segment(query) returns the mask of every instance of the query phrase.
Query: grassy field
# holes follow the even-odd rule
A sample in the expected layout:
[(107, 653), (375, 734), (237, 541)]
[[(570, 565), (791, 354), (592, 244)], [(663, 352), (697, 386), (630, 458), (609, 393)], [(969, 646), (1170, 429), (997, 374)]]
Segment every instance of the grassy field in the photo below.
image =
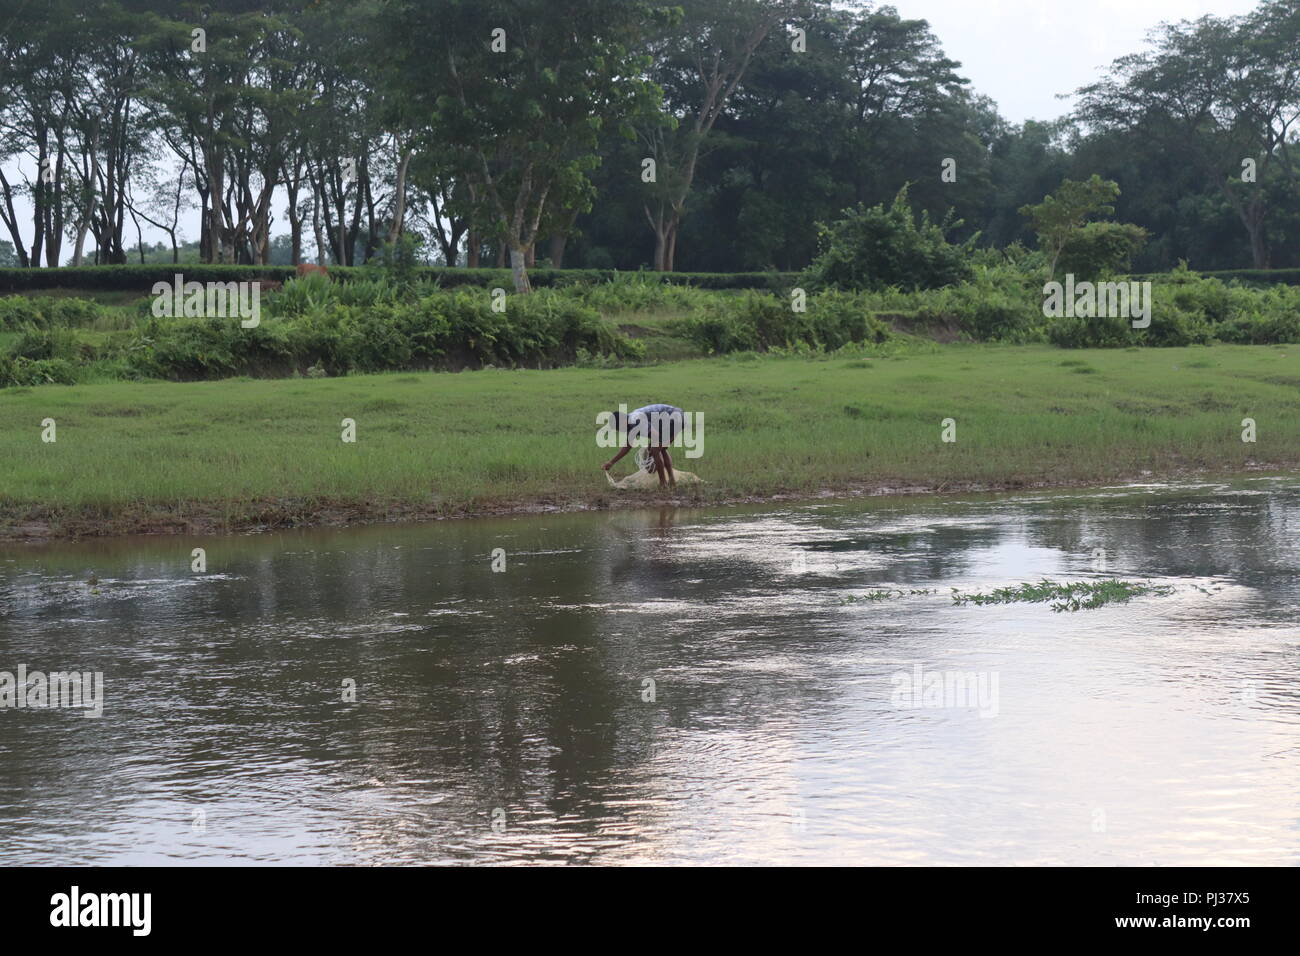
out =
[[(703, 458), (674, 455), (679, 466), (698, 473), (708, 484), (678, 492), (675, 501), (702, 503), (887, 488), (951, 490), (1085, 484), (1126, 478), (1300, 467), (1300, 346), (1065, 351), (1043, 346), (934, 345), (893, 357), (796, 357), (739, 355), (619, 369), (509, 370), (186, 383), (119, 383), (6, 389), (0, 399), (0, 535), (10, 537), (150, 531), (224, 531), (251, 527), (480, 513), (539, 507), (603, 507), (663, 500), (657, 494), (612, 491), (598, 467), (613, 453), (595, 445), (595, 414), (602, 409), (667, 401), (704, 415)], [(1258, 442), (1242, 442), (1242, 418), (1257, 422)], [(357, 442), (340, 441), (343, 418), (356, 420)], [(57, 442), (42, 442), (42, 419), (56, 421)], [(941, 441), (942, 421), (955, 419), (956, 442)], [(630, 456), (615, 471), (630, 470)]]

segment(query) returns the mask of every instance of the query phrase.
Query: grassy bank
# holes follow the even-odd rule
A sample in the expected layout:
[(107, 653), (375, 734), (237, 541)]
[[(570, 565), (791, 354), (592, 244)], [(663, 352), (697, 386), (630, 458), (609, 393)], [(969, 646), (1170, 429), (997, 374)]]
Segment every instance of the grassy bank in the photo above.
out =
[[(1300, 362), (1296, 346), (1067, 351), (1041, 346), (948, 345), (889, 357), (737, 355), (635, 368), (398, 373), (338, 378), (44, 386), (0, 391), (0, 522), (7, 537), (150, 531), (223, 531), (250, 527), (477, 513), (534, 507), (604, 507), (659, 498), (610, 490), (598, 467), (611, 453), (595, 446), (595, 414), (602, 409), (666, 400), (704, 414), (704, 456), (677, 461), (709, 482), (676, 500), (703, 503), (891, 487), (949, 489), (1074, 484), (1198, 471), (1230, 474), (1260, 465), (1289, 469), (1300, 465)], [(356, 420), (356, 444), (340, 441), (343, 418)], [(1242, 421), (1257, 422), (1258, 443), (1242, 443)], [(42, 443), (41, 422), (56, 421), (57, 442)], [(941, 422), (956, 421), (956, 442), (941, 441)]]

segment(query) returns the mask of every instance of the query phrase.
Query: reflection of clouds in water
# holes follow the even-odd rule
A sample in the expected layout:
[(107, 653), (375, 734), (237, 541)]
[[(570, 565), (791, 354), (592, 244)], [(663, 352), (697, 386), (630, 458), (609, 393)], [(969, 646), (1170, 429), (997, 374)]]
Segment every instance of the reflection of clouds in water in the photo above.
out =
[[(112, 721), (63, 720), (51, 713), (0, 723), (0, 861), (395, 863), (461, 862), (1026, 863), (1113, 864), (1300, 861), (1294, 792), (1300, 700), (1294, 688), (1300, 507), (1295, 491), (1247, 486), (1158, 487), (1012, 497), (882, 500), (707, 512), (685, 508), (322, 533), (286, 551), (282, 539), (241, 540), (221, 575), (188, 576), (188, 566), (129, 549), (118, 560), (67, 550), (62, 565), (27, 558), (0, 564), (0, 600), (24, 594), (0, 646), (21, 656), (53, 647), (94, 650), (116, 682), (107, 686)], [(1111, 576), (1175, 585), (1176, 593), (1078, 613), (1053, 613), (1047, 604), (953, 606), (948, 586), (979, 590), (1040, 579), (1091, 580)], [(928, 671), (998, 675), (997, 717), (958, 707), (907, 709), (893, 705), (891, 677), (920, 664)], [(839, 598), (885, 588), (938, 588), (940, 593), (842, 605)], [(90, 567), (120, 596), (103, 602), (77, 591)], [(358, 680), (358, 703), (339, 703), (340, 678)], [(189, 833), (192, 807), (207, 809), (208, 833)], [(486, 555), (506, 547), (508, 572), (492, 574)], [(807, 557), (809, 574), (790, 574), (790, 552)], [(1105, 810), (1109, 830), (1092, 832), (1095, 809)], [(837, 574), (817, 574), (820, 557), (841, 565)], [(1106, 572), (1090, 563), (1096, 547), (1107, 550)], [(656, 681), (656, 701), (641, 699), (645, 678)], [(505, 810), (506, 830), (492, 831), (494, 810)]]

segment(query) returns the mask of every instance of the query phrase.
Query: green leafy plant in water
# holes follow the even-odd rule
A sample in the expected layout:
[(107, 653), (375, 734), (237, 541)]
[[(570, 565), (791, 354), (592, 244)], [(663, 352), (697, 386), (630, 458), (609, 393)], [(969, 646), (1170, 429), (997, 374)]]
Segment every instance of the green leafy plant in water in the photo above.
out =
[(866, 602), (875, 602), (898, 597), (934, 594), (939, 592), (935, 589), (876, 589), (861, 595), (852, 595), (843, 597), (841, 603), (846, 604), (852, 604)]
[(1044, 578), (1039, 582), (1001, 588), (985, 593), (965, 594), (953, 588), (953, 603), (984, 605), (991, 604), (1052, 602), (1051, 607), (1054, 612), (1075, 611), (1098, 608), (1110, 603), (1125, 603), (1135, 597), (1146, 595), (1167, 595), (1175, 590), (1170, 586), (1110, 579), (1100, 581), (1059, 583)]

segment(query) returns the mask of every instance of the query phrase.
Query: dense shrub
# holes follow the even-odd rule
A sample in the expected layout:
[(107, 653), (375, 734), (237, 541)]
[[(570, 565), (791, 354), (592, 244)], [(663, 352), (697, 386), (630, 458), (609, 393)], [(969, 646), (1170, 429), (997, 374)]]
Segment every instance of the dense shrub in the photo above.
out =
[(962, 281), (970, 275), (969, 256), (977, 236), (958, 246), (946, 240), (948, 233), (962, 224), (948, 216), (940, 223), (932, 223), (924, 211), (918, 221), (909, 205), (906, 186), (901, 189), (887, 210), (883, 204), (868, 208), (861, 204), (846, 210), (844, 218), (828, 225), (819, 226), (821, 251), (807, 272), (808, 283), (815, 287), (854, 290), (882, 289), (891, 286), (907, 290), (936, 288)]
[(755, 350), (758, 346), (756, 329), (731, 309), (713, 308), (703, 314), (690, 316), (670, 323), (670, 329), (693, 344), (707, 354), (725, 354), (731, 352)]
[(508, 298), (505, 313), (492, 311), (490, 298), (481, 292), (460, 291), (435, 293), (410, 302), (381, 302), (363, 307), (328, 300), (297, 318), (265, 319), (257, 328), (243, 329), (236, 318), (151, 319), (143, 323), (129, 342), (118, 346), (118, 351), (140, 375), (182, 380), (244, 375), (273, 375), (318, 368), (329, 374), (420, 368), (458, 368), (483, 366), (547, 366), (573, 363), (580, 351), (624, 361), (641, 357), (644, 347), (612, 330), (598, 314), (559, 292), (547, 291)]
[(749, 291), (731, 300), (720, 300), (703, 313), (672, 322), (671, 329), (707, 353), (714, 354), (748, 350), (766, 350), (799, 346), (830, 350), (852, 343), (881, 343), (891, 335), (888, 327), (867, 309), (861, 296), (846, 293), (828, 292), (808, 297), (804, 312), (795, 312), (788, 298)]
[(1255, 344), (1300, 343), (1300, 309), (1288, 312), (1266, 315), (1258, 313), (1244, 314), (1221, 324), (1215, 328), (1215, 337), (1222, 342), (1236, 344)]
[(564, 290), (584, 303), (606, 314), (634, 311), (668, 310), (681, 311), (706, 307), (712, 299), (711, 293), (692, 286), (663, 281), (657, 273), (623, 273), (607, 281), (590, 284), (565, 285)]
[(73, 364), (65, 359), (33, 359), (5, 354), (0, 356), (0, 387), (41, 385), (46, 384), (74, 384), (77, 379), (77, 369)]
[(1052, 320), (1048, 332), (1051, 342), (1068, 347), (1111, 347), (1137, 345), (1174, 346), (1220, 342), (1247, 344), (1261, 344), (1300, 341), (1300, 288), (1278, 285), (1263, 290), (1224, 283), (1218, 279), (1199, 275), (1183, 266), (1152, 281), (1151, 325), (1145, 329), (1133, 329), (1129, 318), (1064, 318)]
[(8, 352), (11, 356), (34, 360), (61, 359), (71, 362), (79, 358), (80, 352), (75, 333), (69, 328), (49, 328), (30, 326), (22, 331), (18, 338), (9, 346)]
[(46, 327), (49, 323), (44, 306), (46, 299), (32, 299), (16, 296), (0, 298), (0, 329), (14, 330), (26, 327)]
[(1046, 333), (1053, 344), (1066, 348), (1113, 348), (1143, 344), (1145, 330), (1131, 328), (1131, 319), (1119, 317), (1073, 317), (1052, 318)]
[(1000, 341), (1020, 344), (1043, 340), (1046, 321), (1042, 311), (1042, 281), (1015, 268), (979, 268), (970, 281), (916, 296), (914, 307), (919, 318), (954, 323), (969, 337), (978, 341)]
[(1073, 231), (1063, 244), (1058, 262), (1058, 271), (1063, 274), (1072, 272), (1077, 279), (1091, 280), (1106, 274), (1128, 271), (1133, 256), (1146, 244), (1147, 234), (1141, 227), (1128, 223), (1106, 222), (1091, 222)]
[(328, 276), (318, 273), (310, 273), (302, 277), (291, 279), (283, 283), (282, 288), (271, 292), (263, 299), (263, 306), (270, 315), (292, 317), (304, 315), (321, 309), (336, 301), (335, 286)]
[(96, 302), (84, 299), (43, 297), (27, 298), (18, 296), (0, 297), (0, 329), (15, 330), (27, 327), (49, 328), (54, 327), (86, 327), (94, 324), (106, 316), (106, 310)]
[(814, 296), (809, 303), (809, 321), (804, 341), (830, 351), (852, 343), (882, 343), (892, 335), (887, 324), (865, 309), (860, 297), (852, 294), (835, 292), (827, 292)]

